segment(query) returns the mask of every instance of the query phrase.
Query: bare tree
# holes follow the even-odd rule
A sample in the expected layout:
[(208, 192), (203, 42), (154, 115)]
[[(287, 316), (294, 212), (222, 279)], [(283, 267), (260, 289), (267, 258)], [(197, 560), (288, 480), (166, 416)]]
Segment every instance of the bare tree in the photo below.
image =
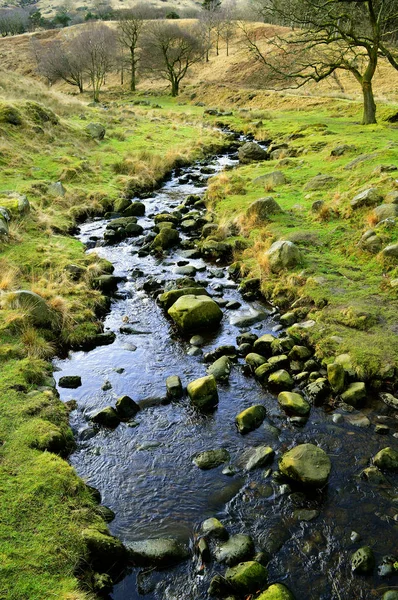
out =
[(204, 49), (197, 31), (191, 28), (191, 30), (185, 29), (174, 23), (169, 23), (162, 21), (153, 24), (147, 31), (143, 40), (143, 50), (142, 65), (143, 69), (170, 82), (172, 96), (177, 96), (179, 92), (180, 83), (187, 73), (190, 66), (198, 62), (202, 59), (204, 53)]
[(236, 29), (236, 0), (226, 0), (221, 8), (221, 30), (220, 34), (222, 39), (226, 45), (226, 55), (229, 56), (229, 49), (230, 43), (235, 33)]
[[(209, 52), (212, 46), (212, 39), (213, 33), (217, 28), (220, 32), (219, 28), (221, 23), (220, 18), (220, 10), (221, 2), (218, 0), (207, 0), (207, 2), (203, 2), (202, 6), (202, 10), (199, 16), (199, 21), (202, 31), (203, 42), (205, 46), (205, 52), (206, 62), (209, 62)], [(216, 36), (217, 44), (219, 39), (219, 32)], [(217, 47), (217, 55), (218, 53), (218, 45)]]
[(376, 105), (373, 92), (372, 83), (379, 59), (383, 57), (398, 71), (398, 50), (396, 45), (398, 34), (398, 7), (397, 0), (254, 0), (265, 22), (272, 22), (291, 27), (294, 31), (286, 30), (267, 40), (267, 50), (257, 33), (248, 27), (243, 27), (249, 47), (256, 59), (266, 67), (275, 84), (286, 85), (286, 81), (290, 81), (289, 87), (299, 87), (310, 81), (318, 82), (341, 70), (351, 73), (360, 85), (362, 90), (364, 107), (362, 124), (371, 124), (376, 122)]
[(51, 85), (57, 81), (62, 80), (71, 85), (78, 87), (80, 93), (84, 92), (84, 74), (85, 70), (84, 57), (80, 56), (76, 53), (74, 39), (67, 40), (55, 40), (43, 46), (39, 42), (35, 43), (33, 39), (33, 49), (36, 59), (39, 74), (45, 77)]
[(16, 35), (21, 34), (27, 31), (28, 26), (29, 22), (29, 13), (21, 8), (7, 8), (3, 9), (0, 9), (0, 36), (5, 37), (8, 35)]
[(100, 91), (105, 82), (105, 77), (111, 70), (114, 64), (116, 53), (116, 33), (103, 23), (90, 23), (86, 27), (74, 40), (75, 55), (81, 59), (84, 66), (84, 71), (88, 76), (93, 92), (93, 102), (99, 102), (99, 97)]
[(136, 91), (136, 77), (139, 60), (139, 40), (143, 30), (145, 15), (145, 7), (138, 5), (135, 9), (119, 11), (117, 14), (118, 24), (118, 39), (120, 44), (130, 52), (130, 66), (131, 74), (130, 87), (131, 91)]

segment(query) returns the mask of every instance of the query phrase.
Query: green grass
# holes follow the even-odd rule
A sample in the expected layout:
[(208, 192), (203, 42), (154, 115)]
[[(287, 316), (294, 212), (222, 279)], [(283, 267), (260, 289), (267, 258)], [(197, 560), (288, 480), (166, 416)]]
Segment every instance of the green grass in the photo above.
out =
[[(208, 191), (208, 204), (220, 222), (234, 221), (239, 223), (242, 233), (250, 241), (250, 246), (241, 257), (251, 269), (251, 275), (261, 277), (264, 296), (287, 310), (294, 299), (305, 306), (309, 317), (318, 322), (311, 336), (320, 357), (329, 360), (336, 354), (349, 351), (361, 377), (377, 379), (383, 365), (396, 365), (398, 361), (398, 345), (396, 339), (397, 289), (390, 286), (390, 281), (398, 277), (397, 265), (360, 249), (357, 244), (363, 233), (374, 226), (371, 207), (353, 211), (349, 201), (364, 188), (377, 187), (383, 195), (398, 188), (395, 178), (398, 172), (381, 173), (376, 170), (381, 165), (398, 165), (398, 130), (381, 119), (393, 111), (393, 107), (379, 109), (380, 124), (363, 128), (355, 120), (361, 109), (360, 104), (337, 101), (326, 103), (326, 107), (305, 107), (305, 98), (300, 108), (280, 109), (275, 99), (267, 111), (241, 111), (235, 108), (233, 116), (221, 118), (232, 128), (254, 133), (258, 139), (271, 139), (275, 142), (286, 142), (297, 155), (289, 164), (281, 166), (278, 159), (242, 166), (213, 180)], [(303, 251), (303, 264), (297, 269), (277, 275), (269, 272), (264, 257), (265, 250), (277, 239), (287, 239), (295, 242)], [(260, 227), (247, 222), (245, 211), (254, 200), (272, 195), (285, 212), (272, 217), (272, 221)], [(333, 175), (338, 181), (328, 189), (317, 191), (304, 191), (304, 185), (317, 174)], [(289, 183), (269, 189), (253, 180), (275, 170), (283, 171)], [(398, 242), (398, 227), (383, 226), (379, 231), (385, 245)], [(331, 157), (331, 150), (339, 144), (353, 145), (356, 149), (338, 158)], [(360, 155), (375, 153), (372, 157), (347, 171), (346, 165)], [(320, 215), (311, 210), (312, 203), (321, 199), (326, 207)], [(252, 122), (260, 116), (263, 125), (254, 127)]]
[[(0, 193), (9, 190), (27, 195), (31, 205), (30, 215), (12, 220), (9, 239), (0, 243), (0, 444), (0, 597), (12, 600), (42, 600), (46, 598), (81, 600), (91, 594), (86, 576), (80, 585), (74, 569), (87, 554), (81, 531), (88, 526), (100, 527), (104, 525), (96, 514), (93, 500), (86, 487), (63, 458), (74, 447), (66, 408), (59, 400), (52, 386), (51, 367), (43, 359), (53, 355), (57, 347), (80, 343), (100, 330), (101, 324), (96, 315), (105, 300), (92, 286), (93, 279), (109, 267), (93, 254), (85, 255), (83, 245), (66, 233), (77, 219), (111, 210), (126, 188), (132, 191), (154, 186), (178, 162), (195, 159), (226, 144), (223, 137), (202, 124), (202, 110), (191, 108), (187, 110), (168, 98), (155, 98), (161, 109), (131, 105), (131, 96), (109, 97), (107, 111), (56, 99), (54, 103), (60, 115), (59, 123), (43, 120), (40, 110), (22, 102), (0, 102), (0, 162), (2, 170)], [(10, 308), (2, 299), (2, 294), (20, 288), (38, 292), (59, 315), (59, 328), (46, 330), (33, 327), (28, 313)], [(102, 142), (88, 139), (84, 128), (90, 121), (103, 123), (108, 132)], [(78, 282), (72, 281), (64, 268), (71, 263), (85, 268), (86, 272)], [(66, 195), (60, 198), (51, 196), (47, 190), (48, 184), (60, 180), (65, 187)], [(10, 117), (20, 116), (19, 124), (8, 123)], [(119, 173), (119, 163), (126, 170)]]

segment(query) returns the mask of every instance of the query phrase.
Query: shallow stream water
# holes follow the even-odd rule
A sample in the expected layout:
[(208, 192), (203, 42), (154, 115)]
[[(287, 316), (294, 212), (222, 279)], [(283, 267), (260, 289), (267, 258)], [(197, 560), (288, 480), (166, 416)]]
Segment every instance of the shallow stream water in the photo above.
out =
[[(279, 408), (275, 397), (242, 372), (243, 359), (233, 366), (229, 384), (219, 384), (219, 405), (213, 414), (204, 417), (191, 408), (187, 399), (164, 406), (156, 400), (165, 396), (165, 380), (170, 375), (179, 375), (184, 385), (207, 373), (202, 356), (188, 356), (189, 340), (180, 337), (155, 301), (142, 290), (142, 282), (149, 276), (168, 281), (180, 277), (173, 271), (182, 257), (178, 248), (162, 260), (152, 256), (138, 257), (139, 243), (134, 237), (111, 247), (98, 244), (94, 251), (114, 264), (116, 274), (124, 277), (104, 324), (105, 329), (116, 332), (115, 343), (86, 352), (71, 352), (67, 359), (56, 361), (56, 380), (65, 375), (81, 375), (83, 385), (75, 390), (59, 389), (62, 400), (77, 399), (78, 409), (70, 414), (78, 448), (69, 460), (80, 476), (101, 492), (102, 502), (117, 514), (109, 529), (125, 543), (142, 539), (172, 536), (192, 545), (200, 523), (207, 517), (217, 516), (231, 533), (248, 533), (254, 538), (256, 549), (270, 552), (269, 582), (284, 582), (299, 600), (356, 600), (382, 597), (382, 589), (398, 586), (398, 577), (387, 579), (376, 575), (368, 577), (351, 575), (350, 556), (361, 545), (371, 545), (379, 563), (384, 555), (397, 555), (398, 508), (397, 477), (388, 475), (388, 485), (375, 487), (359, 478), (359, 474), (377, 451), (386, 446), (398, 447), (398, 440), (391, 435), (398, 430), (398, 422), (386, 406), (370, 398), (363, 412), (371, 422), (367, 428), (348, 422), (359, 413), (346, 414), (337, 425), (323, 407), (313, 407), (304, 427), (294, 426)], [(293, 494), (261, 469), (245, 474), (239, 467), (242, 454), (248, 447), (269, 444), (277, 453), (272, 468), (277, 469), (277, 458), (287, 449), (303, 441), (318, 444), (329, 454), (333, 466), (328, 488), (308, 495)], [(211, 576), (225, 570), (214, 562), (200, 571), (194, 559), (176, 568), (159, 572), (134, 569), (115, 587), (111, 596), (114, 600), (163, 599), (205, 600)], [(258, 335), (270, 332), (277, 323), (276, 317), (259, 304), (243, 301), (224, 267), (222, 273), (213, 272), (219, 266), (196, 259), (188, 262), (200, 269), (195, 278), (207, 283), (211, 295), (242, 302), (238, 310), (225, 310), (221, 327), (215, 334), (206, 336), (205, 352), (224, 344), (235, 344), (240, 330), (233, 324), (235, 316), (263, 308), (269, 317), (249, 329)], [(200, 175), (201, 162), (172, 176), (151, 198), (144, 199), (147, 216), (138, 220), (147, 231), (154, 226), (151, 215), (175, 209), (187, 195), (204, 193), (208, 175)], [(88, 417), (126, 393), (143, 407), (136, 417), (137, 427), (123, 423), (114, 431), (105, 429), (93, 430)], [(202, 472), (191, 463), (195, 452), (224, 446), (230, 452), (236, 475), (222, 475), (222, 467)], [(257, 402), (267, 408), (267, 419), (260, 428), (244, 436), (238, 434), (234, 424), (235, 415)], [(81, 225), (79, 239), (91, 247), (102, 237), (107, 221), (100, 219)], [(238, 162), (235, 155), (226, 153), (205, 162), (217, 172)], [(319, 516), (310, 522), (300, 521), (292, 515), (298, 507), (319, 510)], [(374, 433), (375, 424), (386, 421), (390, 426), (389, 436)], [(138, 333), (121, 334), (120, 329), (127, 321)], [(350, 537), (353, 530), (360, 535), (360, 541), (352, 542)], [(202, 188), (189, 178), (202, 178)], [(180, 183), (182, 175), (189, 183)]]

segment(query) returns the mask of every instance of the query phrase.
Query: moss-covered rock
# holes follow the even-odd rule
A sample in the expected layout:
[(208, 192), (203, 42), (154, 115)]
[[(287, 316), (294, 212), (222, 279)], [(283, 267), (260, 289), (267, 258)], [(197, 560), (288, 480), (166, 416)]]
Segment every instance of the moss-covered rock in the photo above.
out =
[(254, 544), (252, 539), (250, 536), (243, 534), (237, 534), (232, 536), (225, 542), (218, 545), (214, 551), (214, 556), (218, 562), (227, 564), (228, 566), (232, 566), (242, 561), (252, 558), (254, 551)]
[(224, 541), (228, 539), (229, 535), (226, 529), (222, 523), (216, 518), (212, 517), (212, 518), (207, 519), (203, 522), (201, 526), (201, 533), (211, 539), (221, 540)]
[(258, 468), (263, 467), (272, 462), (275, 453), (271, 447), (267, 446), (258, 446), (245, 452), (245, 465), (244, 467), (246, 471), (250, 471)]
[(177, 400), (183, 396), (183, 389), (180, 377), (176, 375), (173, 375), (166, 378), (166, 388), (167, 398), (170, 400)]
[(111, 429), (115, 429), (120, 423), (120, 417), (114, 408), (110, 406), (108, 406), (92, 416), (91, 419), (93, 422), (103, 426)]
[(277, 583), (270, 586), (266, 591), (261, 593), (257, 598), (257, 600), (294, 600), (294, 597), (287, 587), (284, 584)]
[(251, 162), (269, 160), (269, 155), (267, 151), (263, 149), (260, 145), (254, 142), (246, 142), (239, 148), (238, 152), (239, 162), (242, 164), (247, 164)]
[(160, 251), (160, 250), (164, 250), (169, 249), (177, 245), (180, 241), (180, 237), (178, 231), (174, 229), (170, 228), (163, 228), (157, 235), (151, 245), (152, 249)]
[(255, 561), (249, 561), (240, 563), (234, 567), (228, 568), (225, 574), (225, 578), (236, 593), (243, 594), (247, 594), (254, 593), (261, 589), (265, 586), (268, 576), (267, 569), (259, 563)]
[(46, 125), (44, 124), (59, 125), (59, 119), (57, 115), (50, 109), (36, 102), (29, 101), (25, 103), (25, 111), (28, 117), (38, 125)]
[(131, 398), (127, 394), (117, 399), (116, 404), (116, 410), (117, 414), (121, 420), (128, 420), (134, 417), (140, 409), (139, 405)]
[(199, 468), (203, 470), (207, 470), (215, 468), (226, 462), (230, 461), (230, 456), (227, 450), (223, 448), (218, 449), (210, 450), (201, 452), (195, 455), (192, 462)]
[(398, 451), (391, 447), (385, 447), (376, 454), (373, 459), (374, 464), (381, 470), (398, 470)]
[(35, 293), (28, 290), (18, 290), (5, 294), (1, 299), (11, 308), (20, 309), (24, 311), (33, 325), (40, 327), (50, 327), (56, 324), (56, 315), (50, 308), (42, 297)]
[(206, 410), (214, 408), (218, 402), (218, 394), (216, 380), (212, 374), (189, 383), (187, 387), (187, 391), (192, 404), (202, 410)]
[(269, 376), (268, 381), (269, 386), (274, 389), (279, 390), (290, 390), (293, 388), (294, 382), (292, 378), (288, 372), (284, 369), (280, 369)]
[(339, 181), (334, 177), (329, 175), (321, 174), (314, 177), (305, 184), (304, 189), (306, 191), (315, 191), (333, 187), (337, 185)]
[(254, 342), (253, 349), (255, 352), (265, 357), (271, 356), (272, 352), (272, 344), (276, 338), (271, 334), (265, 334), (259, 338)]
[(281, 392), (278, 396), (278, 402), (283, 409), (289, 414), (301, 416), (307, 416), (310, 411), (310, 405), (300, 394), (291, 392)]
[(219, 325), (223, 315), (221, 310), (214, 300), (206, 296), (184, 295), (177, 300), (169, 309), (168, 313), (183, 333), (190, 333), (199, 331), (205, 329), (208, 331), (215, 330)]
[(228, 356), (222, 356), (216, 360), (213, 364), (208, 367), (207, 372), (209, 375), (213, 375), (217, 381), (228, 381), (230, 375), (231, 369), (231, 362)]
[(346, 391), (341, 394), (341, 398), (345, 403), (355, 407), (359, 405), (362, 400), (366, 397), (366, 387), (364, 382), (355, 382), (350, 384)]
[(253, 405), (240, 413), (236, 416), (235, 421), (236, 425), (238, 429), (239, 433), (244, 434), (249, 432), (257, 428), (261, 425), (265, 418), (266, 414), (266, 408), (262, 405)]
[(95, 570), (104, 571), (115, 571), (119, 572), (126, 565), (127, 559), (127, 551), (123, 544), (117, 539), (109, 534), (106, 529), (100, 530), (94, 527), (90, 527), (82, 530), (82, 536), (88, 551), (88, 561)]
[(296, 266), (302, 262), (302, 256), (300, 250), (293, 242), (285, 240), (280, 240), (273, 243), (265, 255), (271, 270), (276, 273), (284, 269), (289, 269)]
[(369, 546), (365, 546), (358, 549), (353, 555), (351, 559), (351, 568), (353, 572), (360, 574), (370, 574), (374, 570), (375, 564), (375, 558), (374, 554), (372, 550)]
[(147, 566), (164, 567), (177, 564), (189, 557), (189, 552), (187, 548), (177, 540), (172, 538), (159, 538), (128, 543), (128, 554), (133, 563), (137, 565)]
[(342, 365), (335, 362), (327, 365), (327, 374), (329, 383), (332, 390), (337, 393), (341, 392), (344, 388), (345, 382), (345, 375), (346, 377), (345, 371)]
[(15, 218), (19, 218), (29, 213), (30, 209), (30, 204), (28, 199), (26, 195), (15, 193), (8, 193), (6, 194), (0, 194), (0, 207), (5, 208), (10, 215)]
[(80, 376), (70, 375), (72, 376), (64, 376), (59, 379), (59, 387), (72, 389), (76, 389), (82, 385), (82, 381)]
[(256, 219), (257, 221), (261, 222), (269, 220), (270, 216), (275, 214), (279, 214), (283, 212), (279, 204), (275, 201), (273, 197), (269, 196), (270, 197), (261, 198), (250, 204), (246, 212), (247, 217)]
[(194, 287), (186, 287), (178, 289), (175, 289), (165, 292), (159, 296), (157, 300), (160, 305), (164, 310), (168, 311), (171, 307), (180, 297), (188, 295), (199, 296), (208, 296), (208, 292), (201, 286), (198, 285)]
[(98, 123), (89, 123), (86, 127), (85, 129), (88, 135), (93, 139), (99, 140), (103, 140), (105, 136), (106, 130), (104, 126), (102, 124)]
[(19, 110), (15, 107), (9, 104), (1, 102), (0, 105), (0, 123), (10, 124), (15, 126), (19, 126), (23, 124), (22, 116)]
[(301, 444), (291, 449), (282, 456), (279, 462), (279, 470), (286, 476), (303, 484), (314, 487), (323, 487), (328, 481), (331, 469), (331, 463), (329, 458), (325, 452), (320, 448), (312, 444)]
[(245, 360), (247, 364), (251, 367), (252, 371), (256, 371), (256, 369), (262, 365), (267, 362), (266, 358), (254, 352), (251, 352), (246, 355)]

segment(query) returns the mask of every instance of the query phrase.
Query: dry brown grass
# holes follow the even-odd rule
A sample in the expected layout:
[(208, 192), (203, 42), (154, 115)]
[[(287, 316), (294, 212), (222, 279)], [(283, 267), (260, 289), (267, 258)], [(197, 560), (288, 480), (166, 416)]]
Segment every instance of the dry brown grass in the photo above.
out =
[(35, 328), (27, 325), (21, 332), (21, 340), (23, 344), (26, 355), (30, 358), (44, 359), (53, 357), (55, 353), (55, 347), (53, 343), (45, 340)]

